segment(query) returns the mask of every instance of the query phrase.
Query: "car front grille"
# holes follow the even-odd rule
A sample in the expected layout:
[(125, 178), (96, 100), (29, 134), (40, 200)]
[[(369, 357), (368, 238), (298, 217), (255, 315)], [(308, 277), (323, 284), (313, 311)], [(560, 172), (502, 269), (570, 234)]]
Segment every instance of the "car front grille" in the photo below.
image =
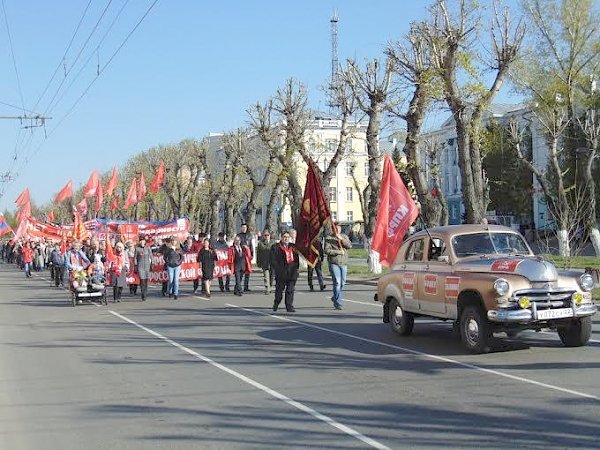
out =
[(527, 297), (533, 303), (535, 303), (535, 308), (538, 310), (556, 308), (563, 308), (570, 307), (572, 303), (572, 296), (575, 291), (571, 290), (554, 290), (529, 289), (525, 290), (515, 291), (511, 300), (517, 303), (523, 297)]

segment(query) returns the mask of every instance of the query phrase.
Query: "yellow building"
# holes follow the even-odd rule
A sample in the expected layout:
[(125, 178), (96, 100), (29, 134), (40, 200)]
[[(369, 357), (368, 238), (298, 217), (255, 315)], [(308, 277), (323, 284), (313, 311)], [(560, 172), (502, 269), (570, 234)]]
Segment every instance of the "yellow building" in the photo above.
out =
[[(344, 154), (337, 168), (328, 190), (331, 211), (333, 219), (341, 224), (348, 233), (351, 227), (355, 232), (359, 232), (363, 219), (358, 190), (362, 193), (367, 184), (369, 170), (366, 140), (366, 123), (352, 123)], [(327, 168), (336, 151), (340, 137), (341, 121), (336, 119), (320, 118), (315, 118), (310, 123), (305, 135), (306, 149), (322, 171)], [(306, 180), (307, 166), (299, 155), (296, 155), (296, 165), (300, 185), (304, 188)], [(282, 222), (291, 224), (291, 213), (289, 205), (285, 205), (282, 211)]]

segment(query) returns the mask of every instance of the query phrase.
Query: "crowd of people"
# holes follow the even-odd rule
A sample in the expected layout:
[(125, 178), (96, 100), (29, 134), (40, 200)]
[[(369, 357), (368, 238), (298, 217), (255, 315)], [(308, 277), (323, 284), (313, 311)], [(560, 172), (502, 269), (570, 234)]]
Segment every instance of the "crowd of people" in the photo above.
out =
[[(227, 264), (231, 275), (217, 276), (220, 292), (231, 292), (231, 280), (233, 276), (233, 294), (239, 297), (250, 291), (250, 274), (254, 271), (253, 260), (262, 275), (264, 295), (274, 294), (272, 309), (276, 312), (283, 300), (287, 312), (295, 312), (294, 295), (302, 258), (295, 245), (296, 231), (292, 229), (281, 232), (278, 239), (267, 229), (255, 236), (249, 231), (247, 224), (242, 224), (240, 230), (230, 242), (222, 232), (214, 238), (201, 232), (191, 234), (181, 242), (174, 237), (152, 241), (143, 235), (139, 236), (137, 244), (112, 240), (100, 240), (94, 237), (80, 241), (75, 239), (68, 243), (51, 242), (45, 239), (0, 242), (0, 259), (3, 263), (14, 264), (30, 279), (32, 272), (49, 271), (52, 283), (57, 287), (67, 286), (72, 290), (81, 276), (86, 277), (95, 285), (104, 285), (112, 287), (113, 302), (121, 302), (124, 287), (129, 286), (129, 295), (136, 296), (139, 292), (144, 302), (148, 295), (148, 283), (152, 269), (153, 253), (162, 254), (168, 280), (162, 283), (162, 295), (177, 300), (180, 292), (180, 273), (184, 253), (196, 253), (202, 275), (192, 281), (193, 294), (199, 289), (205, 297), (210, 298), (218, 250), (227, 254)], [(322, 269), (322, 263), (326, 257), (332, 284), (332, 301), (334, 309), (342, 309), (342, 292), (346, 281), (348, 250), (352, 246), (348, 236), (340, 232), (335, 223), (325, 226), (322, 236), (314, 243), (320, 254), (313, 268), (308, 266), (308, 288), (314, 292), (314, 277), (321, 292), (327, 288)], [(127, 280), (127, 273), (135, 275), (135, 283)]]

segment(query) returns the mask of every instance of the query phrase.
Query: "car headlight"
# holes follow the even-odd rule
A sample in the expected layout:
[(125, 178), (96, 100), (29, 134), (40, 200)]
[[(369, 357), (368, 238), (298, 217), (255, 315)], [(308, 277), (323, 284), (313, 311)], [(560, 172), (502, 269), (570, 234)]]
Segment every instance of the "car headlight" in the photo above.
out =
[(593, 289), (594, 285), (594, 281), (592, 276), (588, 273), (585, 273), (581, 275), (579, 279), (579, 283), (581, 287), (584, 291), (590, 291)]
[(510, 285), (507, 280), (506, 280), (502, 278), (498, 278), (494, 283), (494, 289), (499, 296), (504, 296), (508, 293), (510, 289)]

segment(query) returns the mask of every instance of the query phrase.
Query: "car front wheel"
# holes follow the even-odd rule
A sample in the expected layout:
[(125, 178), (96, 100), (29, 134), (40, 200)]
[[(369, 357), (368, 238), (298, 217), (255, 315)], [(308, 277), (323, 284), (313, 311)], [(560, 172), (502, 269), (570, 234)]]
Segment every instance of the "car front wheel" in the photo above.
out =
[(558, 328), (558, 334), (563, 344), (568, 347), (577, 347), (586, 345), (590, 339), (592, 330), (592, 322), (591, 317), (584, 317), (570, 322), (567, 326)]
[(413, 329), (414, 323), (414, 316), (412, 313), (404, 311), (397, 299), (393, 298), (390, 302), (389, 307), (389, 322), (393, 330), (398, 334), (402, 336), (407, 336), (411, 334)]
[(492, 335), (491, 327), (481, 308), (476, 306), (466, 306), (462, 312), (459, 323), (461, 338), (463, 344), (469, 352), (478, 354), (483, 353), (487, 353), (490, 349), (489, 345)]

